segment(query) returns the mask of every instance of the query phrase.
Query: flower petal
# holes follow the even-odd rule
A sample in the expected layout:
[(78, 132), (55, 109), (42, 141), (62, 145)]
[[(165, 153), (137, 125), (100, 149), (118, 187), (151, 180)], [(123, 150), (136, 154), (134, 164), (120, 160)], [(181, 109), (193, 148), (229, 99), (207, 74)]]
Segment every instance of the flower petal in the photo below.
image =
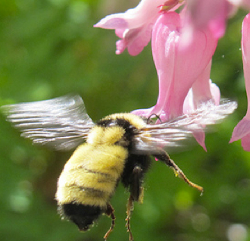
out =
[[(194, 37), (192, 43), (185, 48), (179, 47), (183, 37), (181, 32), (182, 22), (179, 14), (174, 12), (169, 12), (161, 15), (157, 20), (154, 26), (152, 34), (152, 50), (159, 81), (159, 94), (157, 102), (155, 106), (145, 110), (141, 110), (135, 113), (141, 112), (145, 117), (145, 115), (149, 116), (153, 114), (159, 115), (163, 122), (183, 114), (183, 104), (189, 90), (198, 77), (206, 68), (211, 59), (217, 45), (217, 41), (209, 30), (205, 31), (196, 30), (194, 33)], [(211, 98), (211, 93), (210, 94), (209, 98)], [(207, 80), (209, 82), (209, 76)]]
[(240, 139), (242, 139), (242, 144), (244, 149), (246, 150), (250, 150), (250, 144), (248, 147), (249, 141), (246, 140), (249, 136), (250, 132), (250, 14), (249, 14), (244, 18), (242, 28), (242, 40), (241, 42), (242, 50), (243, 66), (245, 81), (246, 90), (248, 99), (248, 107), (247, 112), (245, 116), (237, 125), (234, 129), (232, 135), (230, 142), (230, 143)]
[(187, 0), (187, 5), (188, 11), (190, 15), (189, 16), (194, 27), (200, 29), (209, 28), (212, 32), (214, 36), (214, 37), (219, 38), (223, 36), (225, 32), (226, 25), (226, 21), (230, 10), (228, 1), (226, 0), (211, 0), (207, 1), (193, 0)]
[(193, 111), (201, 104), (212, 99), (214, 101), (215, 105), (219, 105), (220, 101), (220, 91), (219, 87), (210, 80), (211, 62), (208, 65), (202, 72), (193, 84), (191, 89), (190, 89), (188, 94), (185, 99), (184, 103), (183, 110), (184, 113), (188, 113), (189, 111)]
[(127, 47), (129, 53), (133, 56), (139, 54), (143, 49), (149, 42), (151, 37), (152, 27), (156, 20), (159, 15), (159, 10), (157, 7), (162, 4), (162, 0), (142, 0), (137, 7), (130, 9), (123, 13), (112, 14), (107, 16), (99, 21), (99, 22), (93, 26), (97, 27), (109, 29), (115, 29), (117, 36), (121, 38), (121, 40), (118, 40), (116, 44), (116, 54), (121, 54)]
[[(206, 69), (205, 69), (192, 86), (192, 87), (189, 91), (185, 99), (183, 107), (183, 111), (184, 113), (188, 113), (192, 112), (203, 103), (212, 99), (215, 104), (215, 105), (219, 105), (220, 101), (220, 91), (218, 87), (209, 79), (210, 76), (211, 62), (210, 62)], [(206, 152), (205, 139), (205, 135), (204, 131), (201, 131), (197, 133), (193, 133), (194, 136), (196, 140), (204, 149)]]
[(241, 140), (241, 144), (244, 150), (246, 151), (250, 151), (250, 134), (248, 134), (244, 136)]
[(205, 133), (204, 131), (201, 131), (197, 132), (193, 132), (193, 135), (196, 140), (201, 147), (202, 145), (202, 148), (206, 151), (207, 151), (205, 143)]
[[(180, 43), (184, 37), (181, 32), (181, 22), (180, 15), (174, 12), (170, 12), (163, 15), (158, 19), (154, 27), (152, 37), (152, 48), (153, 56), (157, 71), (159, 80), (159, 95), (157, 103), (153, 110), (158, 114), (163, 110), (166, 114), (166, 118), (168, 119), (179, 116), (183, 113), (183, 106), (184, 100), (189, 90), (198, 77), (208, 65), (211, 59), (217, 45), (217, 41), (209, 30), (205, 31), (195, 30), (193, 41), (185, 48), (180, 48)], [(210, 73), (210, 69), (206, 72)]]
[(124, 17), (125, 14), (123, 13), (119, 13), (117, 14), (112, 14), (107, 16), (99, 21), (99, 22), (94, 25), (94, 27), (98, 27), (108, 29), (118, 29), (116, 28), (124, 29), (128, 28), (128, 24), (129, 25), (127, 21)]
[(230, 142), (231, 143), (242, 138), (247, 135), (250, 134), (250, 119), (247, 119), (245, 116), (237, 125), (234, 129), (233, 132)]
[[(143, 27), (132, 29), (126, 29), (123, 33), (122, 39), (118, 40), (116, 43), (116, 54), (120, 54), (127, 48), (130, 55), (134, 56), (139, 54), (149, 42), (151, 38), (151, 34), (153, 25), (153, 23), (148, 23), (148, 24), (141, 26)], [(115, 32), (119, 34), (120, 36), (120, 34), (119, 30)]]
[(107, 29), (128, 28), (128, 29), (137, 28), (143, 25), (148, 22), (152, 18), (158, 15), (158, 11), (159, 11), (157, 7), (164, 2), (161, 0), (142, 0), (135, 8), (129, 9), (126, 12), (122, 13), (113, 14), (109, 15), (102, 19), (96, 24), (93, 26)]

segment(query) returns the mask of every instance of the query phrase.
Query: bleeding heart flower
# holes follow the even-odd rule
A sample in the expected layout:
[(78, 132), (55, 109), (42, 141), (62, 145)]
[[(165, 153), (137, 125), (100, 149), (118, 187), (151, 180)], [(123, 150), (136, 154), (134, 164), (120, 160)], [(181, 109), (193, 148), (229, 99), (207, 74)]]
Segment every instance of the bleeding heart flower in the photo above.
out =
[[(135, 114), (148, 117), (152, 114), (159, 115), (162, 121), (166, 121), (188, 112), (194, 110), (202, 103), (211, 100), (218, 106), (220, 99), (220, 90), (210, 79), (211, 60), (217, 45), (217, 39), (223, 37), (225, 32), (227, 19), (240, 7), (250, 10), (250, 0), (150, 0), (141, 0), (137, 7), (130, 9), (123, 13), (113, 14), (106, 17), (97, 23), (95, 27), (111, 29), (115, 29), (117, 36), (121, 38), (116, 44), (117, 48), (116, 53), (121, 54), (127, 47), (129, 54), (134, 55), (139, 54), (152, 38), (152, 51), (159, 81), (159, 94), (156, 105), (148, 109), (142, 109), (133, 111)], [(250, 57), (249, 43), (250, 43), (249, 17), (248, 14), (243, 23), (242, 38), (242, 47), (244, 71), (246, 82), (246, 88), (248, 96), (248, 110), (245, 117), (239, 123), (235, 128), (230, 142), (240, 139), (245, 150), (250, 150)], [(202, 133), (195, 137), (199, 143), (205, 148), (204, 141), (205, 137)], [(173, 12), (182, 6), (180, 13)]]

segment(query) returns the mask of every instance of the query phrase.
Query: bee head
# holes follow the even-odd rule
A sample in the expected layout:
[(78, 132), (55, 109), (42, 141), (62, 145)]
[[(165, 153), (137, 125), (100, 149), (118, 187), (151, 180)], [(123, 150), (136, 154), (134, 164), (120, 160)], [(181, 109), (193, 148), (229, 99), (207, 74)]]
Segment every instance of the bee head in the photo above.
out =
[(105, 144), (114, 145), (112, 144), (119, 145), (125, 147), (129, 147), (133, 139), (133, 137), (137, 131), (138, 130), (130, 121), (126, 119), (121, 116), (111, 115), (99, 121), (89, 134), (87, 142), (91, 144)]

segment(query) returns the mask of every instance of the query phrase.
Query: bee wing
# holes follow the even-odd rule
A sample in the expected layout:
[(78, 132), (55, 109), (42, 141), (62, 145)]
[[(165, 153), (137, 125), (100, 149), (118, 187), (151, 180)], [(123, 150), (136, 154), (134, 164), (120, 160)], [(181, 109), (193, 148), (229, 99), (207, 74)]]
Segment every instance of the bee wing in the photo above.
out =
[(237, 107), (237, 103), (232, 101), (223, 100), (220, 105), (216, 105), (210, 102), (203, 104), (197, 109), (193, 112), (183, 115), (177, 118), (164, 123), (154, 124), (149, 124), (142, 128), (135, 138), (135, 145), (134, 147), (135, 151), (140, 153), (144, 152), (148, 152), (153, 153), (159, 147), (174, 147), (179, 145), (180, 141), (184, 140), (190, 137), (195, 133), (204, 131), (205, 126), (215, 124), (221, 121), (228, 115), (232, 113)]
[(25, 103), (8, 105), (1, 107), (7, 116), (7, 120), (13, 123), (16, 128), (20, 129), (22, 136), (29, 138), (35, 143), (47, 145), (56, 149), (57, 150), (69, 150), (74, 148), (84, 141), (88, 134), (89, 129), (93, 127), (94, 123), (88, 115), (85, 108), (84, 103), (80, 96), (76, 95), (77, 96), (65, 96), (49, 100)]

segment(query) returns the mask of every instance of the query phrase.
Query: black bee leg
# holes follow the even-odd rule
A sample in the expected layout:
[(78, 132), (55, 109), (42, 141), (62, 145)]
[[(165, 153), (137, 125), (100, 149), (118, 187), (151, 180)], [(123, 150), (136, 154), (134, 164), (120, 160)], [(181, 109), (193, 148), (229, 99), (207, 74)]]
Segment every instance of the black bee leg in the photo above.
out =
[(143, 173), (143, 169), (139, 166), (135, 166), (132, 173), (131, 177), (130, 186), (130, 196), (128, 200), (126, 213), (127, 215), (126, 220), (126, 224), (127, 230), (129, 233), (129, 241), (133, 241), (133, 238), (132, 233), (130, 227), (130, 220), (131, 216), (134, 206), (134, 201), (137, 201), (142, 202), (143, 198), (143, 190), (142, 183)]
[(130, 227), (130, 220), (132, 211), (134, 207), (134, 201), (132, 196), (131, 194), (128, 200), (127, 207), (126, 215), (127, 213), (126, 222), (127, 232), (129, 232), (129, 241), (133, 241), (133, 238), (132, 233)]
[(163, 162), (173, 170), (176, 175), (182, 179), (191, 186), (197, 189), (201, 192), (202, 195), (203, 191), (203, 187), (200, 186), (192, 182), (187, 178), (183, 172), (175, 163), (169, 156), (166, 152), (162, 150), (161, 153), (153, 156)]
[(115, 211), (113, 207), (112, 208), (111, 204), (108, 203), (107, 205), (107, 209), (105, 215), (106, 213), (106, 215), (111, 217), (111, 225), (109, 229), (104, 236), (104, 240), (106, 241), (109, 235), (112, 231), (114, 229), (115, 223), (115, 218), (114, 211)]
[(133, 172), (131, 178), (130, 189), (130, 193), (134, 202), (135, 201), (142, 203), (143, 199), (143, 189), (142, 185), (143, 175), (143, 169), (139, 166), (135, 166), (133, 170)]

